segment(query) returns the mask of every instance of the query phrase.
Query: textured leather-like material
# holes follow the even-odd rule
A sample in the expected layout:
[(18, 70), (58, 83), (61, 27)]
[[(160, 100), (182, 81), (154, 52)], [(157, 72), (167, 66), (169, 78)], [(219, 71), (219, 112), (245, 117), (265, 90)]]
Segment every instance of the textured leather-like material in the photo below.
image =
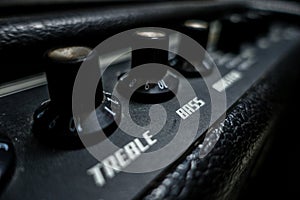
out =
[[(225, 199), (228, 197), (232, 197), (235, 187), (237, 187), (241, 178), (246, 171), (255, 154), (259, 150), (263, 140), (267, 134), (274, 119), (273, 110), (273, 102), (269, 102), (273, 92), (269, 84), (262, 83), (253, 88), (250, 92), (237, 102), (228, 114), (223, 124), (220, 124), (211, 131), (207, 133), (206, 139), (200, 144), (170, 173), (166, 177), (145, 199), (149, 200), (158, 199), (191, 199), (191, 197), (205, 199)], [(205, 154), (206, 149), (211, 149), (210, 144), (219, 137), (219, 140), (210, 153), (206, 157), (202, 158), (202, 154)]]
[[(106, 37), (113, 33), (133, 27), (144, 25), (159, 25), (164, 21), (170, 20), (175, 22), (177, 18), (191, 17), (199, 15), (203, 15), (212, 11), (216, 13), (222, 10), (228, 11), (235, 8), (250, 7), (281, 12), (286, 12), (299, 15), (300, 6), (296, 4), (265, 2), (253, 1), (249, 4), (245, 2), (231, 1), (220, 1), (188, 2), (185, 1), (181, 2), (175, 2), (144, 4), (139, 5), (106, 7), (101, 8), (101, 6), (91, 9), (86, 8), (81, 10), (78, 9), (61, 12), (51, 12), (14, 17), (2, 17), (0, 21), (0, 52), (2, 53), (11, 50), (15, 52), (27, 46), (40, 48), (42, 46), (47, 47), (55, 45), (62, 45), (66, 43), (73, 42), (91, 44), (95, 45)], [(99, 40), (90, 41), (96, 38)]]
[[(174, 3), (159, 3), (145, 4), (133, 6), (113, 7), (98, 8), (59, 12), (49, 12), (46, 14), (37, 14), (30, 16), (12, 17), (2, 18), (0, 21), (0, 51), (8, 48), (17, 48), (34, 45), (39, 46), (49, 42), (55, 42), (54, 44), (58, 45), (66, 39), (73, 42), (73, 43), (81, 39), (91, 40), (90, 36), (98, 37), (98, 41), (93, 41), (93, 43), (97, 42), (115, 32), (142, 25), (154, 25), (165, 20), (176, 20), (176, 18), (191, 17), (206, 12), (226, 9), (226, 5), (219, 3), (176, 2)], [(237, 4), (227, 4), (228, 9)]]
[[(299, 72), (297, 57), (300, 48), (299, 48), (289, 55), (289, 59), (283, 61), (265, 77), (257, 83), (240, 98), (229, 110), (224, 121), (215, 124), (207, 133), (204, 140), (197, 144), (173, 169), (169, 171), (157, 180), (148, 191), (142, 194), (140, 197), (146, 200), (197, 199), (213, 200), (220, 199), (235, 199), (239, 194), (240, 190), (260, 155), (269, 134), (273, 132), (273, 128), (280, 116), (281, 110), (285, 109), (287, 99), (293, 95), (293, 86), (297, 81), (300, 73)], [(215, 146), (211, 146), (217, 138), (219, 139)]]
[[(41, 12), (38, 7), (31, 8), (34, 14), (19, 14), (18, 9), (9, 11), (10, 14), (2, 14), (0, 21), (0, 59), (2, 64), (10, 66), (4, 75), (0, 76), (0, 83), (13, 80), (25, 75), (29, 75), (44, 71), (42, 58), (44, 53), (51, 48), (68, 45), (81, 45), (93, 47), (97, 45), (106, 38), (125, 29), (143, 26), (166, 26), (176, 22), (180, 19), (198, 16), (209, 16), (209, 13), (214, 13), (213, 17), (217, 17), (225, 12), (244, 9), (248, 7), (282, 12), (286, 12), (299, 15), (300, 11), (300, 6), (290, 3), (283, 4), (271, 2), (266, 2), (252, 1), (248, 2), (244, 1), (198, 1), (190, 2), (186, 1), (180, 2), (163, 2), (123, 5), (116, 5), (112, 6), (99, 4), (93, 4), (92, 8), (85, 7), (81, 9), (75, 3), (74, 8), (70, 6), (65, 10), (59, 8), (59, 11), (51, 10), (45, 12), (45, 7)], [(12, 16), (14, 12), (18, 15)]]
[[(61, 10), (60, 11), (50, 10), (44, 13), (39, 12), (38, 8), (33, 8), (35, 14), (28, 14), (13, 16), (2, 16), (0, 20), (0, 57), (1, 63), (10, 66), (4, 75), (0, 75), (0, 83), (13, 80), (25, 75), (29, 75), (44, 71), (43, 62), (42, 58), (45, 52), (52, 48), (71, 45), (80, 45), (94, 47), (106, 38), (121, 31), (136, 27), (145, 26), (161, 26), (164, 24), (170, 24), (170, 21), (177, 22), (179, 18), (191, 17), (205, 14), (213, 11), (221, 14), (221, 10), (230, 10), (240, 5), (232, 2), (225, 4), (213, 1), (211, 2), (176, 2), (148, 3), (133, 5), (112, 6), (97, 4), (93, 4), (93, 7), (79, 9), (75, 4), (73, 9)], [(13, 10), (9, 12), (13, 13)]]

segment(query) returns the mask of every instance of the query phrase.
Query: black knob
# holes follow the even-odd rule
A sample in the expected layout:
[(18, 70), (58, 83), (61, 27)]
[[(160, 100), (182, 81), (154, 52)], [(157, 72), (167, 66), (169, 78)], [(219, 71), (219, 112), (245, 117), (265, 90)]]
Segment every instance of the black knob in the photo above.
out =
[[(181, 32), (195, 40), (196, 42), (204, 48), (206, 48), (208, 42), (209, 30), (209, 23), (205, 21), (199, 20), (188, 20), (175, 28), (176, 29)], [(198, 63), (197, 68), (179, 56), (177, 55), (172, 55), (170, 61), (170, 65), (176, 69), (181, 73), (186, 76), (191, 77), (203, 76), (209, 74), (212, 70), (212, 66), (203, 64), (203, 58), (198, 58), (199, 60), (192, 62)], [(187, 45), (182, 43), (183, 42), (180, 42), (175, 45), (177, 45), (176, 49), (178, 49), (178, 52), (182, 52), (187, 50)]]
[[(148, 28), (144, 29), (139, 29), (133, 33), (132, 42), (132, 52), (131, 67), (132, 69), (148, 63), (148, 67), (145, 67), (137, 73), (129, 72), (120, 78), (117, 89), (124, 96), (132, 99), (138, 102), (147, 103), (159, 103), (171, 99), (174, 95), (173, 91), (177, 91), (178, 83), (177, 76), (171, 73), (168, 73), (168, 70), (161, 65), (168, 66), (169, 35), (163, 31), (152, 28)], [(135, 88), (135, 84), (141, 87)], [(132, 96), (128, 96), (128, 94), (132, 94)]]
[(209, 23), (205, 21), (199, 20), (188, 20), (184, 22), (182, 26), (182, 32), (192, 38), (196, 41), (205, 49), (208, 41), (209, 29)]
[(134, 49), (132, 52), (132, 68), (139, 66), (143, 64), (152, 63), (156, 63), (167, 64), (168, 58), (168, 52), (164, 50), (168, 49), (169, 41), (168, 35), (162, 31), (154, 30), (148, 29), (150, 30), (141, 30), (134, 32), (134, 34), (132, 42), (132, 48)]
[(253, 43), (261, 34), (266, 34), (268, 29), (269, 25), (268, 15), (263, 13), (255, 12), (248, 12), (243, 14), (234, 14), (227, 16), (220, 20), (221, 25), (221, 29), (219, 35), (219, 40), (217, 44), (217, 49), (221, 50), (225, 52), (239, 53), (241, 45), (249, 43)]
[[(87, 47), (75, 46), (71, 47), (60, 48), (48, 51), (45, 56), (45, 63), (46, 75), (48, 83), (48, 88), (50, 100), (43, 103), (35, 112), (33, 118), (34, 120), (32, 129), (35, 135), (40, 139), (54, 146), (58, 146), (64, 148), (74, 148), (83, 147), (82, 143), (75, 127), (72, 111), (72, 96), (74, 83), (81, 64), (85, 61), (92, 65), (98, 65), (97, 54)], [(114, 121), (115, 116), (110, 114), (110, 104), (104, 100), (104, 97), (102, 87), (102, 82), (99, 77), (99, 82), (97, 87), (97, 91), (95, 95), (95, 102), (97, 115), (100, 123), (103, 130), (112, 130), (116, 125)], [(86, 134), (86, 137), (94, 137), (95, 133)]]
[[(89, 47), (73, 46), (75, 47), (57, 48), (59, 49), (50, 50), (46, 55), (46, 73), (48, 85), (48, 89), (51, 102), (55, 108), (66, 113), (68, 108), (68, 113), (72, 108), (72, 95), (75, 78), (82, 63), (84, 61), (87, 59), (94, 59), (96, 64), (96, 60), (91, 53), (92, 51)], [(102, 84), (99, 80), (99, 90), (102, 90)], [(102, 92), (98, 98), (102, 100), (103, 99)]]
[(164, 32), (158, 30), (152, 29), (145, 29), (134, 32), (132, 43), (133, 52), (132, 50), (132, 61), (131, 68), (135, 68), (144, 64), (148, 64), (155, 63), (149, 68), (144, 68), (142, 73), (138, 74), (142, 77), (138, 77), (146, 81), (150, 78), (151, 79), (157, 81), (162, 79), (166, 73), (166, 71), (159, 67), (161, 66), (154, 64), (156, 63), (164, 65), (168, 65), (168, 57), (169, 39), (168, 35)]
[(246, 35), (248, 35), (247, 26), (247, 21), (242, 14), (233, 14), (225, 17), (220, 20), (221, 24), (221, 28), (219, 38), (219, 40), (217, 44), (217, 49), (226, 52), (238, 53), (240, 49), (241, 43), (245, 41)]

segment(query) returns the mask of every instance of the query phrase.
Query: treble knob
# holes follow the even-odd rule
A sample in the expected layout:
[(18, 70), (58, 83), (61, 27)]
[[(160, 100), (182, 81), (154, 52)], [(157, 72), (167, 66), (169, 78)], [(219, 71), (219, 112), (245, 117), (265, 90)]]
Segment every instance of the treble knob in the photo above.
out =
[[(141, 65), (151, 63), (158, 63), (164, 65), (168, 65), (168, 53), (169, 43), (169, 39), (168, 35), (164, 32), (156, 30), (150, 30), (144, 30), (136, 31), (133, 38), (132, 43), (132, 49), (133, 47), (132, 56), (132, 63), (131, 67), (132, 69)], [(151, 68), (145, 68), (151, 75), (151, 79), (156, 80), (161, 80), (166, 73), (166, 70), (162, 70), (158, 65), (152, 65)]]
[[(136, 73), (129, 72), (120, 77), (117, 89), (119, 93), (128, 98), (131, 98), (135, 101), (143, 103), (160, 103), (168, 100), (174, 97), (174, 92), (176, 92), (178, 87), (178, 80), (177, 76), (173, 74), (166, 68), (161, 66), (168, 66), (168, 61), (169, 37), (167, 33), (156, 29), (151, 28), (147, 29), (139, 29), (133, 33), (131, 68), (133, 70), (139, 67), (143, 68)], [(135, 88), (136, 84), (140, 87)], [(128, 94), (132, 94), (132, 96), (128, 96)]]
[[(85, 61), (92, 65), (98, 65), (97, 55), (90, 48), (81, 46), (70, 46), (72, 47), (67, 47), (55, 49), (48, 51), (45, 56), (45, 68), (48, 85), (48, 89), (50, 100), (43, 103), (41, 105), (35, 112), (33, 116), (33, 123), (32, 130), (36, 137), (45, 142), (49, 143), (53, 146), (58, 146), (64, 148), (76, 148), (83, 147), (74, 122), (72, 111), (72, 96), (74, 83), (81, 64)], [(95, 95), (95, 106), (100, 123), (103, 130), (111, 130), (117, 127), (114, 121), (114, 115), (111, 115), (110, 108), (110, 104), (105, 101), (105, 96), (103, 95), (102, 82), (99, 77), (99, 82), (97, 87), (97, 91)], [(95, 133), (91, 133), (91, 137)]]

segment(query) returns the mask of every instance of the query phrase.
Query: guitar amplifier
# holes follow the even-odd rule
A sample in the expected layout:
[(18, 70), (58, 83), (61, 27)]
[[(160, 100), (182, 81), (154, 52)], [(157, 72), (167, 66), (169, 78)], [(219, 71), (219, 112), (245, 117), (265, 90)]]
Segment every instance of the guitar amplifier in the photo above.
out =
[(297, 124), (299, 107), (296, 95), (299, 77), (300, 27), (300, 4), (293, 2), (267, 1), (175, 1), (97, 2), (29, 4), (23, 5), (25, 9), (20, 9), (19, 4), (3, 6), (0, 24), (0, 56), (2, 63), (0, 94), (0, 199), (6, 200), (23, 199), (79, 199), (103, 200), (118, 199), (247, 199), (287, 196), (290, 181), (286, 184), (288, 171), (293, 172), (287, 158), (296, 159), (296, 146), (292, 142), (298, 130)]

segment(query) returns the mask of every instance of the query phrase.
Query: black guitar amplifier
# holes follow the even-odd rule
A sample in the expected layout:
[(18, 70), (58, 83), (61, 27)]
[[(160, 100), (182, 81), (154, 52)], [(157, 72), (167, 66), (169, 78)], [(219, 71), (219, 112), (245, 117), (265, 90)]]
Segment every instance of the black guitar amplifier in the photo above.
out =
[(14, 1), (1, 5), (0, 34), (0, 56), (2, 69), (0, 84), (0, 199), (6, 200), (65, 199), (81, 200), (142, 199), (148, 200), (161, 199), (245, 199), (279, 197), (288, 197), (292, 189), (290, 176), (296, 169), (290, 167), (297, 158), (296, 152), (297, 144), (292, 144), (298, 132), (298, 93), (300, 38), (300, 4), (295, 2), (261, 1), (141, 1), (118, 2), (44, 1), (39, 3)]

